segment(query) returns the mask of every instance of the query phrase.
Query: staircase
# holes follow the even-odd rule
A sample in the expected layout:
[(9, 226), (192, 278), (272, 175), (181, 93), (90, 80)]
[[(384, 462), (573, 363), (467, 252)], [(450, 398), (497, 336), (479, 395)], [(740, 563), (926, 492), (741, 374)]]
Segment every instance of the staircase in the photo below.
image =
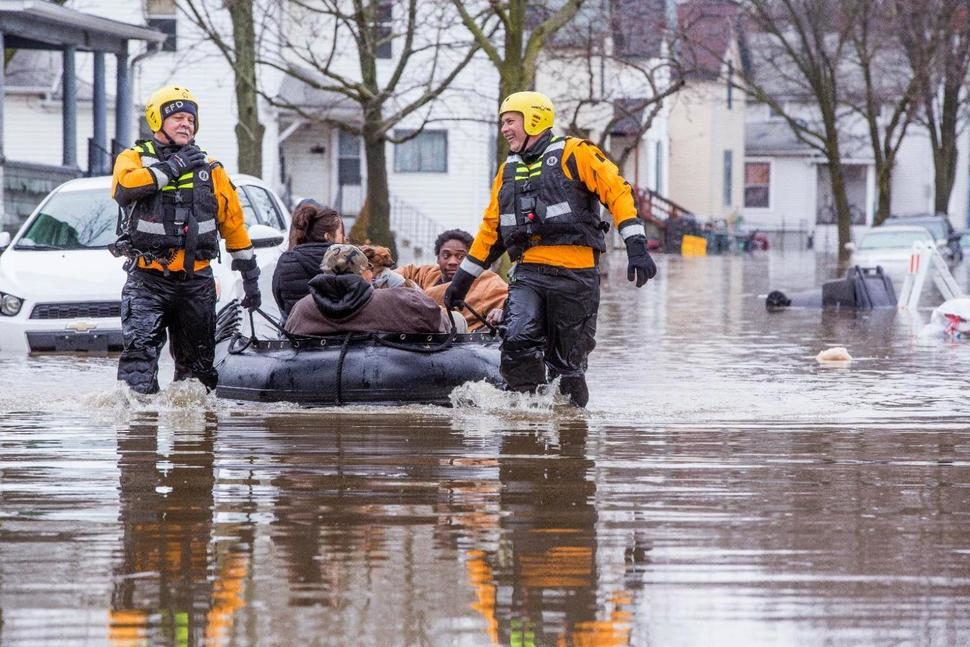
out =
[(398, 264), (404, 264), (408, 262), (427, 262), (434, 257), (434, 243), (438, 235), (448, 228), (423, 213), (408, 203), (392, 195), (390, 199), (390, 227), (395, 236), (399, 254)]
[(685, 234), (701, 235), (701, 228), (694, 213), (649, 188), (635, 188), (634, 193), (636, 197), (639, 216), (644, 220), (648, 245), (654, 249), (662, 249), (676, 252), (681, 249), (681, 240)]

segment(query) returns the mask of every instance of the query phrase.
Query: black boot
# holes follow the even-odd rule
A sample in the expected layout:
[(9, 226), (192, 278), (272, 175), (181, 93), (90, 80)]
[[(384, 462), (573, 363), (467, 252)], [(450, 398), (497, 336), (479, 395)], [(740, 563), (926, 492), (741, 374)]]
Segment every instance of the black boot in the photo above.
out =
[(571, 403), (577, 407), (584, 408), (588, 402), (589, 397), (588, 388), (583, 374), (565, 377), (560, 378), (559, 388), (560, 392), (568, 396)]

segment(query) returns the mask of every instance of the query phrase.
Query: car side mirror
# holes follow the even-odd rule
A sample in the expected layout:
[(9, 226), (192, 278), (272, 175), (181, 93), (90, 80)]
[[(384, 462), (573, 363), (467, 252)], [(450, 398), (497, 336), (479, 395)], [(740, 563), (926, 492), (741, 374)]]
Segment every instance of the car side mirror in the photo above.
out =
[(10, 233), (5, 231), (0, 233), (0, 251), (4, 250), (10, 243), (12, 238)]
[(274, 247), (282, 244), (284, 237), (281, 232), (269, 226), (260, 224), (254, 224), (249, 227), (248, 232), (254, 248), (256, 249)]
[(850, 252), (852, 252), (856, 251), (857, 247), (856, 243), (849, 241), (844, 244), (844, 249)]

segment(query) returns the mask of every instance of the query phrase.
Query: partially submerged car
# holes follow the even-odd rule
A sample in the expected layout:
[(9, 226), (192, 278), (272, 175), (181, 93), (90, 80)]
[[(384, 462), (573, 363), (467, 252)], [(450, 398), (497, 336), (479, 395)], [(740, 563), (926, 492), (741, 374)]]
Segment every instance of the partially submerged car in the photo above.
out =
[(922, 213), (909, 215), (892, 215), (882, 223), (881, 227), (907, 227), (920, 226), (928, 230), (933, 237), (940, 252), (951, 266), (963, 261), (963, 249), (960, 243), (960, 236), (956, 231), (945, 214), (936, 214)]
[(882, 267), (894, 281), (902, 281), (907, 272), (914, 242), (923, 242), (931, 245), (935, 244), (934, 238), (926, 228), (919, 226), (893, 226), (891, 227), (876, 227), (863, 234), (858, 243), (847, 243), (846, 247), (852, 254), (850, 263), (864, 267)]
[[(0, 320), (0, 352), (31, 352), (120, 351), (122, 347), (120, 312), (121, 291), (127, 276), (122, 267), (125, 259), (112, 256), (107, 246), (115, 241), (118, 206), (111, 196), (111, 177), (103, 176), (71, 180), (54, 189), (39, 205), (14, 236), (0, 232)], [(263, 309), (278, 317), (271, 289), (272, 275), (279, 255), (285, 250), (290, 219), (288, 211), (278, 196), (259, 178), (237, 174), (231, 178), (237, 189), (261, 271), (259, 283), (263, 298)], [(221, 258), (212, 262), (219, 298), (217, 308), (243, 295), (241, 276), (230, 270), (230, 259), (222, 242)]]

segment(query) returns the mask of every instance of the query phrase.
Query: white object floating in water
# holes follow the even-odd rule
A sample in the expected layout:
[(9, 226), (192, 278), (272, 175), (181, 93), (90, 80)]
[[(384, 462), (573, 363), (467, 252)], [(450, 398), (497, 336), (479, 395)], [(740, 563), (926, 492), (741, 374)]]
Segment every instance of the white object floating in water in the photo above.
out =
[(922, 337), (941, 333), (946, 337), (956, 339), (962, 339), (970, 337), (970, 297), (960, 297), (946, 300), (932, 311), (929, 322), (921, 332)]
[(832, 347), (818, 353), (816, 359), (819, 363), (838, 362), (849, 362), (853, 359), (845, 347)]

